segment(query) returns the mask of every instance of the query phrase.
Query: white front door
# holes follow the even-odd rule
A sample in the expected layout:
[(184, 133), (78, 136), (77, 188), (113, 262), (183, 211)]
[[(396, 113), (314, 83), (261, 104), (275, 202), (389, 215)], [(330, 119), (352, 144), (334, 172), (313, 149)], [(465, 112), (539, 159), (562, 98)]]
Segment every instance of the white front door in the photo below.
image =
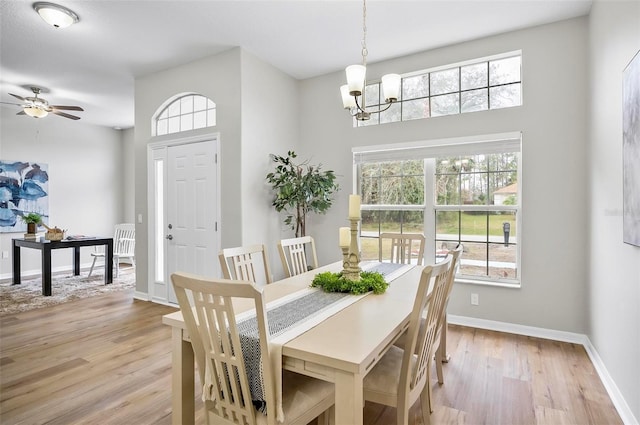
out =
[(216, 154), (216, 139), (168, 147), (166, 205), (165, 239), (166, 247), (166, 273), (165, 280), (168, 284), (168, 301), (174, 303), (178, 302), (170, 280), (171, 273), (181, 271), (211, 277), (220, 276), (217, 255), (219, 250), (216, 233), (217, 229), (217, 205), (218, 193)]

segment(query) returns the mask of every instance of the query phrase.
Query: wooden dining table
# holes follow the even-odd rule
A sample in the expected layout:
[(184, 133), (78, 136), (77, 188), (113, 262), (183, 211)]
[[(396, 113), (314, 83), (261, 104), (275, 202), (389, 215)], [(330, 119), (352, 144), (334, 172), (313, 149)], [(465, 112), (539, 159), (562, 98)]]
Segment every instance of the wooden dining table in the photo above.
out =
[[(408, 323), (423, 266), (407, 267), (403, 274), (393, 280), (384, 294), (366, 296), (323, 321), (314, 327), (284, 344), (282, 348), (282, 364), (284, 369), (335, 383), (335, 423), (341, 425), (363, 425), (363, 379), (400, 335), (408, 328)], [(195, 391), (194, 354), (180, 311), (163, 316), (162, 322), (172, 327), (172, 424), (194, 424)], [(266, 285), (263, 294), (267, 303), (292, 293), (308, 287), (316, 274), (325, 271), (339, 272), (342, 268), (342, 262), (337, 262), (302, 274)], [(246, 299), (233, 303), (236, 314), (249, 310), (252, 306)]]

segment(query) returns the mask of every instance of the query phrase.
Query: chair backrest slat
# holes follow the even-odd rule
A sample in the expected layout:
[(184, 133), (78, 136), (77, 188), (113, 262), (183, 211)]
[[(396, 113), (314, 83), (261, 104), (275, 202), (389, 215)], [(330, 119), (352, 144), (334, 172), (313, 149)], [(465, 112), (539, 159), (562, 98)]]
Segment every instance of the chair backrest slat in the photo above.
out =
[[(208, 409), (214, 416), (213, 423), (248, 425), (256, 425), (256, 414), (251, 395), (247, 372), (232, 300), (236, 298), (245, 298), (253, 300), (257, 320), (262, 370), (265, 384), (264, 393), (267, 405), (275, 406), (275, 391), (268, 348), (269, 340), (265, 305), (261, 290), (251, 282), (214, 279), (205, 278), (183, 273), (173, 273), (171, 278), (186, 326), (191, 339), (204, 392), (210, 389)], [(269, 413), (268, 423), (274, 423), (275, 419), (271, 409)]]
[(295, 276), (308, 271), (308, 255), (312, 263), (312, 269), (318, 268), (318, 263), (314, 239), (310, 236), (305, 236), (296, 238), (282, 239), (278, 244), (278, 248), (283, 267), (286, 277)]
[(264, 279), (264, 283), (271, 283), (272, 279), (270, 271), (268, 257), (265, 246), (261, 244), (242, 247), (230, 248), (226, 248), (220, 251), (219, 255), (219, 259), (224, 278), (230, 279), (250, 281), (254, 283), (259, 283), (262, 281), (256, 271), (256, 266), (260, 262), (265, 274)]
[(135, 224), (124, 223), (115, 225), (114, 242), (114, 255), (121, 257), (134, 256), (135, 252)]
[[(388, 261), (394, 263), (423, 265), (425, 239), (424, 235), (412, 233), (394, 233), (386, 232), (380, 234), (379, 241), (379, 261), (387, 260), (388, 254)], [(389, 245), (390, 250), (387, 250), (387, 245)]]

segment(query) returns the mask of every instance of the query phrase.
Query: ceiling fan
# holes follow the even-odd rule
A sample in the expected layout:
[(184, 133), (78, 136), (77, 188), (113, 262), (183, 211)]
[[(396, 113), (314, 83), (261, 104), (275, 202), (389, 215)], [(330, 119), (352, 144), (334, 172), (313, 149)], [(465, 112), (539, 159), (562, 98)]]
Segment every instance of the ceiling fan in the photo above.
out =
[(46, 99), (39, 97), (41, 89), (37, 87), (31, 87), (32, 92), (34, 93), (34, 97), (23, 97), (12, 93), (8, 93), (23, 102), (22, 104), (5, 102), (0, 102), (3, 103), (17, 105), (24, 109), (16, 115), (27, 115), (36, 118), (41, 118), (45, 117), (50, 113), (74, 120), (80, 119), (80, 117), (63, 112), (61, 110), (80, 111), (84, 111), (83, 107), (76, 106), (50, 105)]

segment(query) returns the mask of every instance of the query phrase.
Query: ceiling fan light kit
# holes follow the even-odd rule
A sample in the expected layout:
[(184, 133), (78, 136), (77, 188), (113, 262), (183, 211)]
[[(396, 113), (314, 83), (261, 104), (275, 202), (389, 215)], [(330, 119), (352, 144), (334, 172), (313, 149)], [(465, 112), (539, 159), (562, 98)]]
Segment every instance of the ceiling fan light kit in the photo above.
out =
[[(400, 91), (401, 76), (397, 74), (388, 74), (383, 76), (381, 80), (383, 95), (385, 100), (386, 106), (381, 106), (376, 110), (367, 110), (365, 106), (366, 70), (366, 57), (368, 53), (366, 43), (366, 36), (367, 32), (366, 23), (366, 0), (363, 0), (363, 28), (362, 49), (361, 53), (362, 57), (362, 65), (351, 65), (346, 68), (346, 72), (347, 84), (340, 87), (344, 108), (350, 111), (350, 114), (360, 121), (365, 121), (370, 119), (371, 114), (380, 113), (386, 111), (392, 104), (398, 100)], [(357, 100), (360, 96), (360, 102)]]
[(48, 115), (48, 111), (39, 107), (35, 106), (30, 106), (32, 107), (27, 107), (23, 108), (23, 111), (28, 115), (35, 118), (42, 118), (47, 116)]
[(71, 10), (62, 6), (53, 3), (45, 2), (36, 2), (33, 6), (34, 9), (44, 21), (56, 28), (65, 28), (79, 21), (79, 18), (77, 14)]
[(5, 102), (0, 102), (0, 103), (18, 105), (23, 109), (17, 115), (27, 115), (36, 118), (41, 118), (45, 117), (50, 113), (74, 120), (80, 119), (80, 117), (64, 112), (62, 110), (81, 111), (85, 111), (81, 106), (62, 105), (50, 105), (48, 101), (40, 97), (41, 89), (38, 87), (30, 87), (35, 96), (29, 97), (25, 97), (11, 93), (8, 94), (24, 102), (20, 104)]

